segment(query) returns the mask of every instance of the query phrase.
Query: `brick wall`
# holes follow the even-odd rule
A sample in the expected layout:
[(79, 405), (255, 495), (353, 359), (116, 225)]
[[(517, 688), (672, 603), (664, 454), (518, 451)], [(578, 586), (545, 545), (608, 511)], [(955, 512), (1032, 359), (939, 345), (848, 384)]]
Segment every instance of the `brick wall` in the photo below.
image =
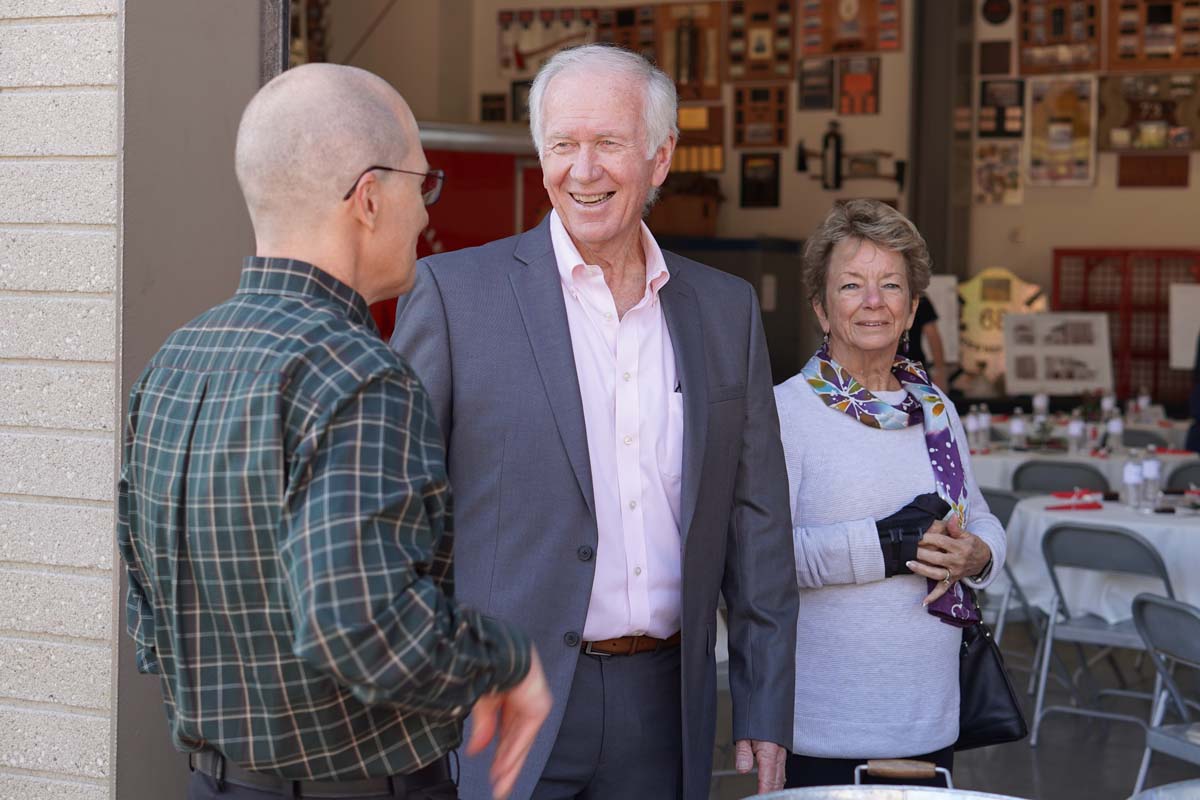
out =
[(113, 475), (115, 437), (117, 220), (119, 31), (116, 0), (6, 0), (0, 4), (0, 587), (0, 800), (99, 800), (110, 796)]

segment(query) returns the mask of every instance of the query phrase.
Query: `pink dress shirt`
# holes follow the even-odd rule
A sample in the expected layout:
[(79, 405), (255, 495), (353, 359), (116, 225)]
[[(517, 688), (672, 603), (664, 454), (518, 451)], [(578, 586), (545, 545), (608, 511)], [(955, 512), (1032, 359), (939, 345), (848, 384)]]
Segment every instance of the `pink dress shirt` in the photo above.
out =
[(595, 573), (582, 639), (592, 641), (629, 635), (668, 637), (680, 630), (681, 580), (680, 486), (682, 467), (683, 408), (677, 380), (674, 352), (658, 294), (670, 277), (661, 251), (647, 227), (642, 223), (642, 239), (646, 262), (646, 290), (641, 300), (621, 318), (600, 267), (585, 264), (555, 211), (550, 214), (551, 238), (561, 280), (584, 415), (598, 527)]

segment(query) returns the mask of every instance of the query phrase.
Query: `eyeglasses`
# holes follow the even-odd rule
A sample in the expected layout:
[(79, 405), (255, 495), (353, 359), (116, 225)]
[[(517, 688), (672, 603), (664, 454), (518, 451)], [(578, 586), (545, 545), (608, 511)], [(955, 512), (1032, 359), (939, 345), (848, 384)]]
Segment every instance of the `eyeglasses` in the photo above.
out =
[(421, 194), (425, 206), (431, 206), (436, 203), (440, 196), (445, 176), (444, 170), (438, 169), (427, 172), (419, 172), (394, 168), (378, 165), (369, 167), (359, 174), (350, 190), (343, 197), (343, 201), (350, 199), (362, 178), (371, 171), (378, 170), (422, 176)]

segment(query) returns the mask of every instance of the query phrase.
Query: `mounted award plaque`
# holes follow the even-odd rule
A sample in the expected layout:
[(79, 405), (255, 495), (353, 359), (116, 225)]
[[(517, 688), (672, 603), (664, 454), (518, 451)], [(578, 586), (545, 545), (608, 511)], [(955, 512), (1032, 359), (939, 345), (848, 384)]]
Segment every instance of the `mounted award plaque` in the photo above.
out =
[(1099, 0), (1022, 0), (1019, 20), (1020, 38), (1019, 46), (1020, 58), (1019, 70), (1021, 74), (1041, 74), (1098, 71), (1101, 61), (1100, 33), (1101, 25)]
[(1194, 68), (1200, 67), (1200, 4), (1193, 0), (1111, 0), (1108, 4), (1108, 68), (1113, 71), (1137, 71), (1149, 69)]
[(727, 34), (726, 55), (727, 63), (726, 74), (729, 81), (789, 79), (793, 77), (793, 38), (794, 16), (792, 12), (792, 0), (732, 0), (726, 4), (726, 28)]
[(739, 84), (734, 86), (734, 121), (733, 130), (735, 147), (786, 147), (788, 142), (788, 96), (791, 84), (774, 83), (770, 84)]
[(657, 37), (658, 66), (674, 79), (680, 102), (706, 100), (717, 101), (721, 99), (722, 53), (720, 44), (721, 34), (722, 6), (720, 2), (692, 2), (688, 3), (674, 3), (658, 6)]
[(901, 0), (799, 0), (801, 19), (801, 51), (804, 56), (895, 51), (901, 50), (901, 25), (902, 17)]

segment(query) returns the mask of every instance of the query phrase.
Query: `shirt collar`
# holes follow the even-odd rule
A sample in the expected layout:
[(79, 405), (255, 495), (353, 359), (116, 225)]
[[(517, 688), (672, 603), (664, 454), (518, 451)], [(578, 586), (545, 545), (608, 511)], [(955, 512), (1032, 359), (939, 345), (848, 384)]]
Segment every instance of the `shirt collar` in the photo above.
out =
[(262, 294), (310, 298), (332, 303), (354, 323), (375, 327), (367, 301), (355, 290), (330, 274), (306, 262), (294, 259), (261, 257), (245, 257), (237, 294)]
[[(552, 244), (561, 280), (565, 286), (572, 287), (581, 271), (593, 265), (587, 265), (575, 246), (556, 211), (552, 210), (550, 214), (550, 230)], [(661, 287), (669, 280), (670, 276), (661, 249), (644, 221), (639, 223), (641, 232), (643, 249), (646, 260), (645, 266), (647, 292), (655, 299)]]

